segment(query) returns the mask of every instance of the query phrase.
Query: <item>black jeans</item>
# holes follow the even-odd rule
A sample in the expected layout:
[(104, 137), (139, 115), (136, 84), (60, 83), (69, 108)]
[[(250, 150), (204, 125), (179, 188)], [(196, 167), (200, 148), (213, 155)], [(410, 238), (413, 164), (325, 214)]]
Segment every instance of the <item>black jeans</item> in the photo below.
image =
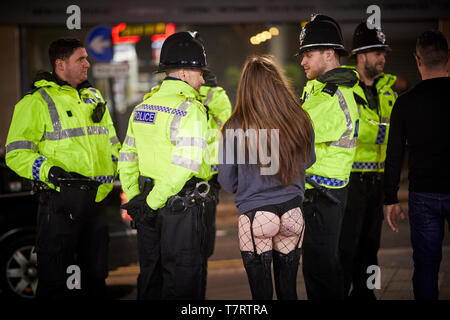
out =
[[(106, 292), (105, 280), (108, 274), (108, 247), (109, 239), (105, 208), (102, 204), (94, 203), (88, 204), (89, 210), (83, 213), (83, 219), (73, 220), (70, 216), (69, 209), (59, 193), (54, 191), (41, 192), (38, 215), (36, 246), (38, 278), (37, 298), (58, 300), (77, 297), (104, 297)], [(77, 273), (73, 271), (68, 272), (68, 267), (72, 265), (79, 267), (81, 277), (80, 282), (81, 290), (68, 285), (68, 280)]]
[(380, 245), (380, 241), (383, 218), (383, 182), (380, 174), (374, 173), (352, 173), (350, 179), (347, 206), (343, 222), (340, 241), (340, 256), (344, 274), (345, 296), (349, 295), (351, 283), (353, 286), (349, 298), (360, 299), (367, 299), (371, 300), (376, 299), (373, 290), (367, 288), (367, 279), (371, 275), (367, 273), (367, 268), (371, 265), (378, 265), (377, 255)]
[(339, 189), (326, 189), (335, 197), (340, 200), (341, 204), (336, 204), (327, 199), (316, 190), (312, 189), (305, 192), (305, 199), (303, 205), (303, 211), (305, 222), (305, 232), (303, 246), (303, 273), (307, 294), (309, 300), (342, 300), (344, 296), (343, 277), (342, 270), (339, 259), (339, 240), (348, 190), (346, 187)]
[(138, 245), (140, 269), (138, 280), (138, 300), (183, 299), (202, 299), (203, 255), (202, 251), (204, 239), (203, 207), (196, 204), (178, 212), (167, 206), (159, 210), (153, 223), (141, 222), (136, 223), (138, 235)]

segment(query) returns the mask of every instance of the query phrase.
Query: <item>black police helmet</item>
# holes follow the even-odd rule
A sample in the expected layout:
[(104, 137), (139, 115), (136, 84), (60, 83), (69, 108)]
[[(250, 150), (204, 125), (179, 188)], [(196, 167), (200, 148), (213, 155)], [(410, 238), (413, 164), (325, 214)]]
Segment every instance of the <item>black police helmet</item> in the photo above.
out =
[(340, 55), (346, 56), (348, 53), (344, 47), (341, 29), (338, 23), (330, 17), (323, 15), (313, 15), (310, 22), (308, 22), (302, 29), (299, 38), (300, 41), (299, 54), (311, 50), (322, 49), (326, 49), (330, 48), (335, 50)]
[(389, 47), (386, 43), (386, 39), (384, 34), (381, 30), (377, 28), (369, 29), (366, 21), (359, 23), (353, 35), (352, 48), (352, 55), (359, 53), (376, 50), (386, 50), (390, 51)]
[(182, 68), (189, 69), (209, 70), (205, 67), (207, 67), (205, 50), (197, 32), (178, 32), (168, 37), (164, 42), (161, 50), (159, 67), (157, 72), (162, 72), (173, 69), (178, 69)]

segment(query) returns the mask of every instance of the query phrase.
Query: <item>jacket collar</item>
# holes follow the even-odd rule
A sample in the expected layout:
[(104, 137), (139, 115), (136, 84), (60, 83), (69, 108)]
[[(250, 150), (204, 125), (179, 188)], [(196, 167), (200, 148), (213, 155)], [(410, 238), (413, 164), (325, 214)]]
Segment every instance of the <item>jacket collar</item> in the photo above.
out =
[(357, 72), (349, 68), (345, 68), (339, 67), (329, 71), (317, 78), (318, 81), (324, 83), (329, 83), (343, 86), (352, 87), (359, 81)]
[(162, 83), (160, 88), (159, 90), (160, 92), (169, 91), (172, 93), (176, 93), (189, 97), (196, 99), (200, 98), (199, 97), (199, 93), (192, 87), (186, 82), (181, 80), (177, 78), (170, 77), (166, 77)]
[[(60, 86), (58, 87), (68, 86), (72, 88), (69, 83), (59, 78), (56, 73), (52, 72), (41, 71), (36, 74), (34, 81), (33, 79), (32, 89), (48, 86)], [(78, 91), (82, 89), (91, 87), (91, 84), (86, 80), (77, 86), (76, 90)]]

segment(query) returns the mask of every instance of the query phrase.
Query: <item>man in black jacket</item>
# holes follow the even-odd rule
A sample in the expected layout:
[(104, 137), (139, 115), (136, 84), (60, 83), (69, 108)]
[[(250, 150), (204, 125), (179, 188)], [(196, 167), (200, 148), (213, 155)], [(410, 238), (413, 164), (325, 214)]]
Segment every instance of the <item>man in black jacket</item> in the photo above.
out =
[(415, 300), (434, 300), (438, 298), (438, 274), (441, 261), (445, 219), (450, 223), (450, 130), (448, 124), (450, 117), (450, 101), (446, 93), (450, 87), (450, 80), (446, 66), (448, 59), (448, 44), (443, 34), (437, 31), (426, 31), (417, 39), (415, 58), (422, 80), (418, 85), (397, 99), (392, 112), (390, 133), (385, 166), (385, 211), (388, 222), (393, 231), (398, 232), (397, 220), (406, 218), (397, 199), (397, 193), (405, 145), (408, 151), (409, 173), (409, 207), (408, 212), (410, 223), (414, 265), (413, 285)]

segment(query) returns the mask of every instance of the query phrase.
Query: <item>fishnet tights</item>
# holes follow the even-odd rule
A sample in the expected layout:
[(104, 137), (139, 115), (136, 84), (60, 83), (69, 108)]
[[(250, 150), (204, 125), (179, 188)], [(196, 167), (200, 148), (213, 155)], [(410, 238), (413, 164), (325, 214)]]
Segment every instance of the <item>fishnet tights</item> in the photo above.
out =
[[(256, 252), (258, 254), (274, 249), (279, 252), (286, 254), (294, 250), (297, 244), (300, 248), (303, 240), (304, 222), (301, 209), (297, 207), (286, 212), (280, 218), (274, 213), (266, 211), (257, 211), (254, 217), (252, 227)], [(255, 251), (252, 240), (251, 222), (248, 216), (244, 214), (239, 217), (238, 231), (239, 235), (240, 251)]]

